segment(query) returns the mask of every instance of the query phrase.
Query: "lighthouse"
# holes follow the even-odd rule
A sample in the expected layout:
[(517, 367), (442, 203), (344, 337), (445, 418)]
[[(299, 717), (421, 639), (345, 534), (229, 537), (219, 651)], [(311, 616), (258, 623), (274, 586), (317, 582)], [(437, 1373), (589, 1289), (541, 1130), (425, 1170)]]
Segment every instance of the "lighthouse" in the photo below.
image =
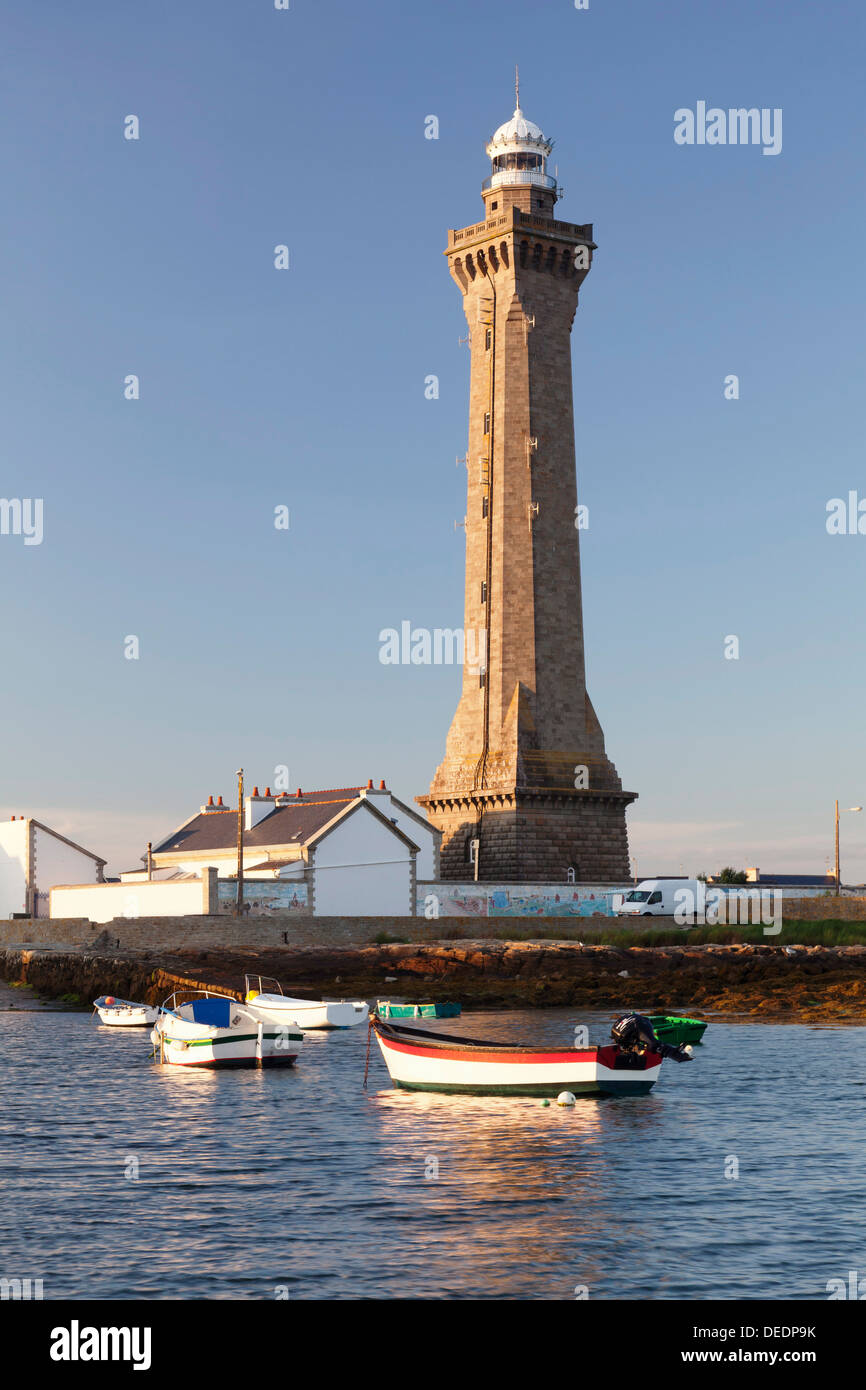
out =
[(460, 292), (469, 329), (470, 369), (464, 630), (482, 655), (478, 663), (464, 663), (461, 697), (448, 734), (445, 753), (426, 795), (416, 798), (442, 833), (441, 876), (454, 881), (475, 877), (488, 882), (619, 882), (628, 877), (627, 806), (637, 794), (625, 791), (605, 748), (603, 732), (586, 689), (571, 365), (571, 331), (580, 292), (596, 251), (591, 224), (573, 224), (554, 216), (560, 190), (548, 167), (553, 142), (521, 110), (518, 89), (516, 110), (486, 145), (492, 169), (482, 186), (484, 220), (448, 233), (447, 257), (450, 273)]

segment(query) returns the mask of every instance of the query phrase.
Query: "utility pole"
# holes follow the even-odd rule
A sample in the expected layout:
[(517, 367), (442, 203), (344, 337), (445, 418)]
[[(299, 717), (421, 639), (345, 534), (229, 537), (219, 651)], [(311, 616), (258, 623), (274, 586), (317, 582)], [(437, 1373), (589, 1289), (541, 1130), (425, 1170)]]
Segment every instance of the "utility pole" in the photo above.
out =
[(152, 854), (152, 842), (147, 842), (147, 878), (149, 882), (152, 878), (153, 863)]
[(241, 917), (243, 908), (243, 844), (244, 820), (243, 768), (237, 771), (238, 783), (238, 809), (237, 832), (237, 893), (236, 916)]

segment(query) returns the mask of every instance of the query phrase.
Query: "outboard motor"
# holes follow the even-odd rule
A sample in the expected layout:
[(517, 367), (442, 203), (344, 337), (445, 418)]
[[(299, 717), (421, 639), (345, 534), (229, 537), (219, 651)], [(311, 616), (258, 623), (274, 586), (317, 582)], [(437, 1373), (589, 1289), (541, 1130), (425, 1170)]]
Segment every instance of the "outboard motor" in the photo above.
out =
[(612, 1026), (611, 1035), (621, 1052), (641, 1054), (649, 1051), (678, 1062), (690, 1060), (692, 1056), (691, 1050), (684, 1045), (674, 1046), (664, 1043), (656, 1037), (649, 1018), (634, 1013), (619, 1017)]

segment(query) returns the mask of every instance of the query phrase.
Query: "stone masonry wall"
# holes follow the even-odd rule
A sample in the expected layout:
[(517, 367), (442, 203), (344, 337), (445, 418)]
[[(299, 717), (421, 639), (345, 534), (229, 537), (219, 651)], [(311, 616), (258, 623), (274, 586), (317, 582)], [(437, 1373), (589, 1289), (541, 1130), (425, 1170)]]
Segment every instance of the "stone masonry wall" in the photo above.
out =
[[(439, 919), (374, 917), (299, 919), (295, 917), (235, 920), (226, 916), (124, 919), (104, 925), (65, 919), (0, 920), (0, 946), (145, 950), (227, 949), (257, 951), (280, 946), (316, 947), (363, 946), (385, 932), (394, 940), (419, 943), (451, 939), (509, 940), (532, 929), (533, 939), (579, 939), (592, 929), (622, 930), (625, 940), (634, 926), (602, 917), (573, 919), (529, 917), (451, 917)], [(866, 920), (866, 897), (843, 896), (785, 900), (784, 919), (815, 920)], [(657, 919), (651, 923), (640, 921), (639, 929), (672, 927), (671, 919)]]

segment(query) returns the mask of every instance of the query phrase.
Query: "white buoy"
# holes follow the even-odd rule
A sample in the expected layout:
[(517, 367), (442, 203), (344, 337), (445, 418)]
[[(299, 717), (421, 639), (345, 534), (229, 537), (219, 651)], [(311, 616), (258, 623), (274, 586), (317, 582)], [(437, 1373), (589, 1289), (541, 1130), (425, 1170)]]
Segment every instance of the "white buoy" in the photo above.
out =
[(557, 1104), (561, 1106), (570, 1106), (575, 1105), (576, 1101), (575, 1095), (569, 1091), (562, 1091), (557, 1097)]
[(685, 1044), (683, 1048), (684, 1052), (690, 1057), (694, 1056), (693, 1055), (693, 1047), (689, 1044)]

